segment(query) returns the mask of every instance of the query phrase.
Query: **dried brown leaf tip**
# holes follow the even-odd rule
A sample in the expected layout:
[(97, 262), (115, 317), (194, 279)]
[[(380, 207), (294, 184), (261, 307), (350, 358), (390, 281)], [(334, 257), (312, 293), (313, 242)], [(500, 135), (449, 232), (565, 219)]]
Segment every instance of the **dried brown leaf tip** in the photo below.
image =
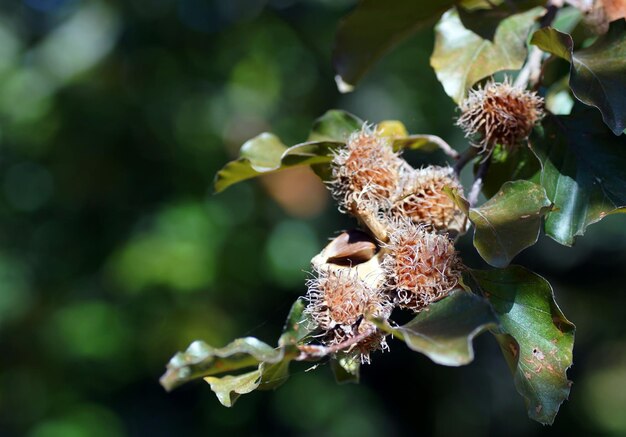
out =
[(391, 312), (391, 306), (386, 294), (380, 290), (373, 288), (365, 281), (359, 277), (356, 269), (350, 268), (331, 269), (326, 267), (315, 270), (315, 277), (309, 280), (307, 284), (308, 288), (307, 297), (309, 302), (304, 311), (323, 332), (320, 341), (324, 346), (332, 346), (341, 344), (361, 335), (363, 340), (354, 343), (348, 352), (352, 352), (363, 362), (369, 363), (369, 353), (376, 350), (384, 350), (388, 348), (383, 335), (367, 319), (372, 317), (387, 319)]
[(389, 139), (380, 135), (365, 125), (361, 130), (351, 135), (346, 144), (334, 157), (332, 164), (332, 179), (330, 186), (334, 198), (338, 201), (340, 209), (347, 212), (356, 213), (357, 208), (362, 208), (387, 202), (392, 195), (397, 185), (401, 160), (393, 150)]
[(459, 283), (462, 265), (452, 242), (447, 236), (428, 231), (424, 226), (417, 226), (407, 220), (397, 220), (394, 224), (394, 229), (390, 236), (390, 241), (385, 247), (387, 254), (382, 264), (387, 276), (388, 288), (394, 290), (395, 300), (399, 306), (418, 312), (430, 304), (447, 296)]
[(428, 166), (408, 173), (403, 178), (403, 192), (399, 199), (395, 201), (391, 209), (391, 216), (397, 219), (404, 217), (409, 218), (413, 223), (422, 224), (431, 229), (448, 232), (450, 231), (458, 233), (462, 232), (465, 222), (463, 212), (457, 207), (455, 203), (443, 190), (447, 187), (463, 195), (463, 188), (454, 171), (451, 167)]
[(508, 80), (504, 82), (490, 81), (483, 87), (470, 91), (468, 96), (459, 106), (462, 114), (457, 121), (457, 125), (464, 130), (466, 137), (473, 139), (476, 146), (482, 148), (481, 153), (491, 154), (494, 146), (499, 145), (509, 149), (515, 147), (528, 137), (533, 127), (543, 116), (543, 98), (535, 93), (513, 85)]

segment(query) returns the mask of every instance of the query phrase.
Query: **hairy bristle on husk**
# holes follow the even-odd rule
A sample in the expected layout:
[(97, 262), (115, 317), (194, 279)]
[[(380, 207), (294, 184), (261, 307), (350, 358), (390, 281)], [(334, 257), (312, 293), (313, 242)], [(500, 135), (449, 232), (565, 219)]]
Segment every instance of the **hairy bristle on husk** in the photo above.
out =
[(466, 136), (474, 141), (474, 146), (481, 148), (481, 152), (490, 154), (494, 146), (499, 145), (511, 149), (518, 145), (528, 137), (533, 127), (543, 116), (543, 99), (534, 92), (510, 84), (509, 80), (502, 82), (489, 82), (483, 87), (470, 91), (468, 97), (460, 103), (461, 116), (457, 119), (457, 125), (463, 129)]
[(333, 158), (332, 167), (332, 179), (330, 186), (333, 197), (338, 201), (340, 210), (354, 213), (357, 208), (367, 208), (376, 209), (376, 205), (383, 205), (387, 203), (397, 187), (398, 171), (401, 161), (393, 150), (389, 139), (379, 135), (368, 126), (364, 126), (361, 130), (351, 135), (344, 148), (340, 149)]
[(391, 305), (387, 295), (380, 290), (371, 288), (352, 268), (330, 269), (321, 268), (315, 270), (315, 277), (307, 282), (308, 290), (307, 294), (308, 304), (305, 310), (318, 327), (325, 331), (320, 339), (323, 344), (329, 346), (340, 344), (359, 335), (366, 335), (363, 339), (350, 347), (348, 351), (357, 355), (361, 361), (369, 363), (369, 353), (376, 350), (384, 350), (388, 348), (383, 336), (372, 323), (366, 320), (371, 317), (387, 319), (391, 312)]
[(465, 223), (464, 214), (444, 190), (447, 187), (463, 196), (463, 189), (454, 170), (450, 167), (429, 166), (422, 169), (415, 170), (404, 177), (402, 183), (402, 194), (399, 199), (395, 201), (390, 211), (392, 216), (398, 219), (405, 217), (417, 224), (422, 224), (429, 228), (439, 231), (449, 231), (462, 232)]
[(459, 283), (462, 265), (452, 242), (447, 236), (431, 232), (424, 225), (416, 225), (408, 219), (399, 219), (394, 221), (389, 243), (385, 245), (387, 253), (382, 265), (386, 273), (389, 289), (393, 291), (396, 303), (400, 306), (416, 311), (420, 311), (430, 304), (447, 296)]

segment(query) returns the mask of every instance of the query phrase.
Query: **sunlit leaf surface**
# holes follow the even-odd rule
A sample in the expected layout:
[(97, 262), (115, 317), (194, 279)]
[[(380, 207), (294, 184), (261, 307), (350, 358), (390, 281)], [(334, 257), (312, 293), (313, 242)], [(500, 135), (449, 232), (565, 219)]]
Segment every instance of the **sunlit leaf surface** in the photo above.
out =
[(515, 386), (520, 394), (524, 397), (528, 410), (529, 417), (543, 424), (552, 424), (562, 402), (568, 398), (571, 384), (567, 377), (567, 370), (572, 364), (572, 354), (575, 326), (564, 317), (555, 301), (551, 286), (544, 278), (519, 266), (511, 266), (505, 269), (497, 269), (486, 271), (474, 270), (470, 273), (477, 282), (479, 291), (490, 301), (499, 319), (502, 330), (496, 337), (514, 377)]

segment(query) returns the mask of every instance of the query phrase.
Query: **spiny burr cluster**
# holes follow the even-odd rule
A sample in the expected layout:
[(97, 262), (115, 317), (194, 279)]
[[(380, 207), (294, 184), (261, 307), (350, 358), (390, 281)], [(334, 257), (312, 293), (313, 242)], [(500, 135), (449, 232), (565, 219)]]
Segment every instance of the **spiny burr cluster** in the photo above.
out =
[(387, 201), (395, 195), (402, 161), (392, 149), (388, 139), (375, 135), (366, 127), (351, 136), (345, 147), (338, 151), (333, 160), (333, 179), (330, 184), (334, 198), (337, 200), (340, 210), (354, 214), (360, 209), (369, 208), (381, 202)]
[(453, 242), (445, 235), (429, 232), (427, 227), (421, 224), (414, 225), (412, 221), (405, 219), (398, 219), (393, 225), (388, 242), (384, 246), (388, 253), (382, 264), (387, 280), (387, 288), (395, 292), (395, 300), (400, 307), (411, 309), (417, 312), (425, 308), (431, 303), (441, 299), (457, 286), (459, 280), (461, 263), (454, 248)]
[(453, 199), (444, 192), (445, 188), (463, 193), (463, 189), (456, 176), (453, 169), (449, 167), (442, 167), (430, 166), (425, 168), (412, 171), (406, 177), (402, 185), (403, 190), (399, 198), (395, 200), (390, 211), (395, 219), (409, 218), (415, 224), (422, 224), (438, 231), (450, 231), (461, 232), (464, 225), (465, 218), (463, 212), (456, 208)]
[(305, 314), (309, 314), (314, 323), (324, 331), (322, 341), (329, 346), (341, 344), (352, 337), (359, 335), (363, 336), (363, 340), (355, 344), (356, 353), (362, 362), (369, 362), (369, 351), (378, 349), (387, 350), (385, 338), (368, 319), (373, 318), (388, 318), (391, 311), (391, 305), (386, 296), (380, 293), (367, 282), (358, 276), (358, 272), (350, 268), (334, 268), (328, 267), (315, 270), (315, 277), (308, 281), (308, 294), (309, 304), (305, 310)]
[(506, 149), (512, 149), (528, 138), (533, 128), (543, 118), (543, 98), (531, 91), (513, 85), (507, 80), (503, 82), (490, 81), (486, 85), (475, 90), (470, 90), (468, 97), (460, 105), (461, 115), (457, 121), (457, 125), (462, 128), (468, 138), (473, 140), (475, 146), (481, 148), (481, 153), (490, 154), (495, 146), (499, 145)]
[(450, 190), (463, 194), (463, 189), (453, 168), (431, 166), (415, 170), (393, 148), (392, 139), (381, 135), (373, 127), (365, 126), (350, 136), (345, 147), (335, 154), (332, 164), (332, 177), (329, 187), (342, 212), (349, 213), (359, 220), (364, 230), (344, 233), (331, 242), (312, 262), (314, 269), (313, 278), (308, 281), (307, 306), (305, 312), (321, 332), (317, 338), (323, 346), (334, 348), (345, 346), (341, 351), (364, 363), (369, 363), (371, 351), (387, 349), (385, 335), (374, 325), (373, 320), (387, 322), (394, 308), (407, 309), (416, 313), (425, 309), (429, 304), (445, 297), (459, 284), (462, 265), (451, 238), (465, 231), (466, 217), (446, 192)]

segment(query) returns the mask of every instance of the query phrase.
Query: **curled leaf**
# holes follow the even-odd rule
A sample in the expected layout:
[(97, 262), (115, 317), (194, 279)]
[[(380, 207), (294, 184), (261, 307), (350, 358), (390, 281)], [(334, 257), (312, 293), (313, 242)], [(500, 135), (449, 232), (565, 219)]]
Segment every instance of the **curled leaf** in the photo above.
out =
[[(508, 150), (497, 146), (492, 153), (491, 160), (487, 174), (485, 176), (482, 191), (486, 198), (490, 198), (496, 195), (505, 182), (518, 180), (530, 180), (534, 182), (541, 169), (540, 163), (537, 157), (529, 147), (518, 147)], [(476, 175), (480, 165), (477, 163), (474, 167), (474, 174)]]
[(529, 181), (520, 180), (506, 182), (494, 196), (478, 208), (469, 209), (469, 219), (474, 225), (474, 245), (482, 258), (494, 267), (505, 267), (519, 253), (526, 248), (536, 243), (540, 232), (543, 217), (551, 208), (552, 204), (548, 198), (545, 190), (542, 186)]
[(572, 364), (572, 354), (575, 326), (565, 318), (555, 301), (551, 286), (544, 278), (519, 266), (509, 266), (508, 268), (485, 271), (473, 270), (470, 274), (476, 282), (478, 290), (490, 301), (499, 319), (502, 330), (496, 337), (513, 375), (516, 388), (526, 401), (529, 417), (543, 424), (551, 424), (562, 402), (568, 397), (570, 390), (570, 382), (567, 378), (567, 370)]
[(285, 146), (278, 137), (270, 133), (263, 133), (258, 136), (249, 140), (242, 146), (239, 159), (226, 164), (216, 175), (214, 184), (216, 192), (221, 192), (235, 183), (269, 173), (291, 167), (303, 165), (314, 165), (331, 162), (333, 150), (343, 145), (343, 143), (330, 141), (315, 141), (298, 144), (292, 147)]
[(339, 110), (329, 110), (315, 121), (307, 142), (288, 147), (275, 135), (270, 133), (263, 133), (249, 140), (241, 147), (239, 158), (225, 165), (216, 175), (214, 184), (216, 193), (222, 191), (231, 185), (250, 178), (296, 166), (309, 165), (323, 179), (328, 176), (328, 164), (332, 159), (334, 151), (345, 144), (350, 134), (362, 127), (363, 122), (355, 116), (347, 112)]
[[(263, 390), (272, 390), (283, 384), (289, 378), (289, 363), (299, 355), (298, 344), (302, 343), (305, 339), (316, 327), (304, 314), (305, 302), (300, 297), (292, 306), (279, 341), (279, 348), (274, 348), (252, 337), (238, 339), (222, 348), (214, 348), (201, 341), (194, 341), (186, 351), (177, 353), (167, 365), (167, 370), (160, 380), (161, 385), (169, 391), (190, 380), (202, 378), (209, 384), (221, 403), (228, 407), (232, 406), (239, 397), (256, 389)], [(257, 369), (241, 374), (218, 377), (212, 375), (236, 372), (249, 366)]]
[(408, 347), (427, 356), (437, 364), (452, 366), (458, 366), (465, 365), (473, 361), (474, 355), (472, 343), (475, 336), (487, 330), (498, 327), (498, 321), (489, 304), (484, 298), (460, 289), (454, 291), (446, 298), (429, 305), (426, 310), (418, 314), (412, 321), (398, 328), (393, 328), (383, 322), (376, 322), (378, 326), (386, 332), (404, 341)]
[(533, 34), (531, 42), (543, 50), (569, 61), (571, 65), (570, 72), (570, 86), (576, 98), (587, 105), (594, 106), (599, 109), (605, 122), (616, 135), (620, 135), (626, 128), (626, 100), (623, 95), (626, 84), (626, 19), (620, 19), (611, 23), (608, 32), (600, 37), (590, 47), (573, 52), (573, 41), (570, 35), (563, 33), (551, 28), (540, 29)]
[(159, 379), (162, 386), (169, 391), (188, 381), (207, 376), (238, 370), (244, 368), (258, 366), (261, 362), (276, 363), (283, 359), (285, 352), (281, 349), (275, 349), (251, 336), (235, 340), (223, 348), (214, 348), (201, 341), (196, 341), (191, 344), (186, 351), (177, 353), (167, 365), (167, 372)]
[(279, 346), (288, 348), (296, 345), (303, 341), (308, 335), (316, 329), (315, 323), (304, 314), (304, 310), (306, 306), (305, 300), (302, 298), (298, 298), (294, 303), (291, 308), (284, 326), (283, 328), (283, 332), (279, 340)]
[(548, 214), (545, 224), (545, 233), (561, 244), (572, 245), (576, 236), (583, 235), (588, 226), (599, 221), (607, 215), (626, 211), (626, 135), (615, 136), (606, 127), (595, 110), (588, 108), (581, 112), (576, 111), (570, 116), (549, 117), (543, 122), (544, 131), (536, 131), (532, 138), (533, 149), (541, 161), (542, 169), (540, 176), (540, 184), (544, 187), (549, 198), (554, 202), (556, 209)]
[(210, 384), (212, 390), (216, 395), (221, 404), (227, 407), (231, 407), (242, 394), (250, 393), (259, 387), (261, 374), (261, 370), (256, 370), (251, 372), (235, 376), (228, 375), (220, 378), (216, 377), (205, 377), (204, 380)]
[(353, 114), (340, 110), (329, 110), (314, 122), (308, 141), (328, 141), (345, 143), (350, 135), (363, 127), (364, 122)]
[(446, 189), (446, 193), (468, 217), (475, 227), (473, 243), (482, 258), (491, 265), (498, 267), (505, 267), (519, 252), (536, 243), (540, 232), (542, 217), (551, 210), (552, 204), (546, 194), (545, 190), (541, 185), (525, 180), (507, 181), (493, 197), (478, 208), (470, 208), (467, 200), (454, 190)]
[(361, 0), (355, 9), (340, 23), (335, 41), (332, 59), (333, 65), (337, 74), (337, 81), (341, 92), (350, 92), (357, 83), (375, 62), (397, 44), (410, 36), (418, 30), (436, 21), (443, 12), (453, 5), (453, 0), (431, 0), (427, 2), (416, 2), (412, 0), (397, 0), (390, 4), (376, 0)]

